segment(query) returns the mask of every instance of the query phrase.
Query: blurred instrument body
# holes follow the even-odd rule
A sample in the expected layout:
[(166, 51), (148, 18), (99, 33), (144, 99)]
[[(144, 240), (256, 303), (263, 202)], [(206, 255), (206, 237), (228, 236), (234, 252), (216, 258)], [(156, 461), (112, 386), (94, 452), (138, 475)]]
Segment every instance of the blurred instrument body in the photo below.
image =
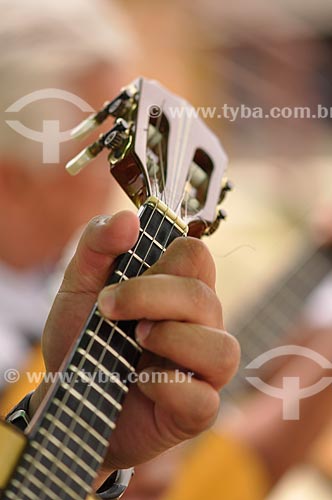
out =
[(263, 298), (246, 311), (239, 319), (234, 321), (230, 328), (235, 334), (241, 345), (242, 352), (240, 370), (229, 385), (225, 389), (225, 394), (236, 401), (240, 396), (245, 394), (250, 388), (245, 378), (245, 367), (261, 354), (278, 345), (293, 326), (303, 309), (306, 300), (332, 269), (332, 247), (313, 247), (296, 259), (282, 276), (269, 288), (265, 292)]

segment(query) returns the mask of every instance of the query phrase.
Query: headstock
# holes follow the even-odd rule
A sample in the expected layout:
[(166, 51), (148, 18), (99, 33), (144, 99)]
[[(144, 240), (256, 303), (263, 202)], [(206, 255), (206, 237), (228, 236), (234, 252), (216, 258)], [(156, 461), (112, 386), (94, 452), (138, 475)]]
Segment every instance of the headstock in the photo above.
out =
[(149, 196), (154, 196), (161, 200), (181, 218), (189, 227), (189, 234), (197, 237), (214, 232), (223, 216), (221, 211), (217, 212), (217, 208), (231, 186), (223, 178), (227, 162), (227, 158), (219, 141), (197, 114), (196, 110), (183, 99), (171, 93), (155, 81), (139, 78), (127, 87), (112, 101), (105, 104), (102, 110), (91, 116), (72, 131), (74, 137), (82, 137), (100, 125), (110, 116), (115, 117), (114, 126), (67, 164), (66, 168), (71, 175), (75, 175), (105, 148), (109, 150), (108, 160), (110, 164), (112, 174), (137, 207), (141, 206)]

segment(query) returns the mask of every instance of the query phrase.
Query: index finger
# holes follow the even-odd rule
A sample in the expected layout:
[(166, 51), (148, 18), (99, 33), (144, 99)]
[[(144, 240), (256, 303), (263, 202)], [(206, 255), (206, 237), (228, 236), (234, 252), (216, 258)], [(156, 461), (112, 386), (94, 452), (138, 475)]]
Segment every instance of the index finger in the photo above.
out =
[(182, 277), (194, 278), (200, 280), (206, 284), (212, 289), (215, 290), (216, 273), (215, 264), (211, 254), (206, 245), (200, 240), (190, 237), (179, 237), (173, 241), (159, 260), (149, 269), (144, 274), (169, 274)]

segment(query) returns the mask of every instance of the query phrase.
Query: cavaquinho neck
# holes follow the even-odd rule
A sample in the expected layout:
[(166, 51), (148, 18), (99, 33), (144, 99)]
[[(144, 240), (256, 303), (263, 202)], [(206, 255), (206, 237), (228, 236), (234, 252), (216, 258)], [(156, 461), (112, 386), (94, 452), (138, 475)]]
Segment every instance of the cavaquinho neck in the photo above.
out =
[[(135, 340), (136, 321), (112, 321), (101, 316), (95, 305), (47, 400), (38, 420), (30, 431), (28, 444), (19, 466), (11, 480), (4, 498), (13, 499), (40, 500), (42, 491), (44, 500), (83, 500), (91, 491), (91, 487), (107, 451), (110, 437), (122, 408), (124, 398), (129, 389), (131, 374), (135, 372), (142, 350)], [(186, 234), (186, 226), (170, 209), (156, 198), (149, 198), (139, 212), (140, 222), (140, 231), (138, 240), (132, 249), (118, 258), (114, 270), (106, 284), (113, 284), (141, 274), (155, 263), (174, 239)]]

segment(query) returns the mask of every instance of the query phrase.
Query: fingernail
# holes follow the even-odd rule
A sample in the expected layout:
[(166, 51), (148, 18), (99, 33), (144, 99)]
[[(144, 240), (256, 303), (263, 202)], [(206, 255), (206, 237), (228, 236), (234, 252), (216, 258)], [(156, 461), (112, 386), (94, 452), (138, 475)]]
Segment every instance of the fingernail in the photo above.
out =
[(100, 293), (98, 298), (98, 302), (99, 308), (103, 314), (107, 315), (111, 314), (114, 309), (116, 300), (116, 296), (118, 284), (114, 284), (107, 287), (103, 289)]
[(106, 215), (101, 215), (97, 217), (95, 222), (97, 226), (98, 225), (107, 225), (112, 218), (112, 216)]
[(138, 324), (136, 328), (136, 333), (135, 331), (136, 338), (139, 343), (143, 345), (146, 341), (151, 331), (152, 327), (154, 323), (151, 321), (147, 320), (143, 320), (138, 323)]

